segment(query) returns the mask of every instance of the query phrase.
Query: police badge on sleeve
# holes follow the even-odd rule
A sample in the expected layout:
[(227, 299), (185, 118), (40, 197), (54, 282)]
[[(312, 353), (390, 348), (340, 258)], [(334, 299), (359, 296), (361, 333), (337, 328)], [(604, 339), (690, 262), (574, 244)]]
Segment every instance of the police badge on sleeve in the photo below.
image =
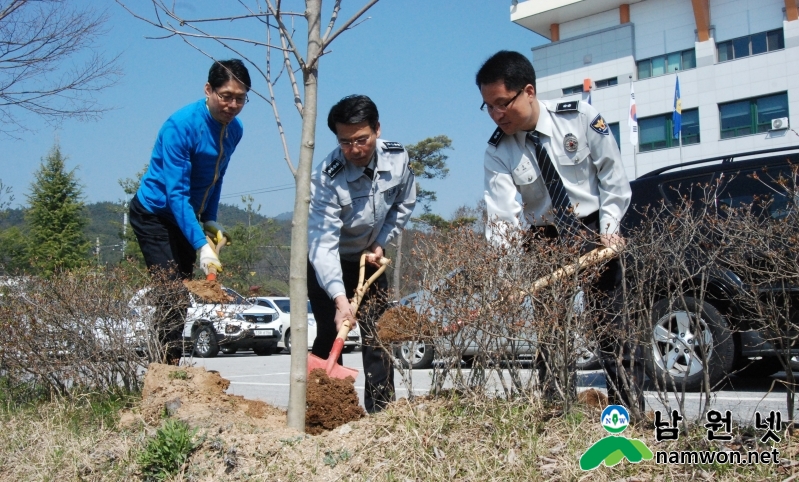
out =
[(602, 135), (609, 135), (610, 131), (606, 122), (601, 115), (597, 115), (591, 123), (591, 128), (598, 133)]

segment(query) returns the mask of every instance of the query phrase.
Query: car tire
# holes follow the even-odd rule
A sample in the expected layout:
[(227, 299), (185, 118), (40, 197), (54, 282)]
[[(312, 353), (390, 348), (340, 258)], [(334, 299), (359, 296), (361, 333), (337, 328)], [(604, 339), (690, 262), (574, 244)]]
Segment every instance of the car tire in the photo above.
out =
[(220, 349), (223, 354), (232, 355), (236, 353), (237, 353), (238, 349), (236, 348), (226, 347), (224, 347)]
[(291, 354), (291, 334), (290, 330), (287, 330), (284, 336), (284, 349), (287, 353)]
[(277, 349), (276, 345), (257, 345), (252, 348), (254, 353), (259, 356), (270, 356), (275, 353)]
[(702, 302), (692, 297), (684, 297), (684, 305), (669, 307), (669, 299), (663, 299), (655, 303), (652, 308), (652, 331), (651, 346), (646, 350), (647, 368), (650, 377), (665, 385), (668, 390), (679, 391), (696, 391), (702, 389), (704, 384), (704, 371), (706, 367), (711, 390), (730, 372), (734, 361), (735, 345), (726, 317), (706, 301)]
[(418, 369), (425, 369), (431, 367), (434, 356), (434, 350), (432, 345), (421, 342), (404, 342), (394, 348), (394, 353), (401, 366), (405, 368)]
[(193, 350), (195, 355), (201, 358), (212, 358), (218, 356), (219, 348), (214, 328), (210, 325), (202, 325), (193, 333)]
[(757, 360), (751, 360), (747, 358), (743, 358), (736, 366), (737, 369), (734, 374), (739, 377), (748, 379), (761, 378), (766, 378), (785, 369), (777, 356), (767, 356)]

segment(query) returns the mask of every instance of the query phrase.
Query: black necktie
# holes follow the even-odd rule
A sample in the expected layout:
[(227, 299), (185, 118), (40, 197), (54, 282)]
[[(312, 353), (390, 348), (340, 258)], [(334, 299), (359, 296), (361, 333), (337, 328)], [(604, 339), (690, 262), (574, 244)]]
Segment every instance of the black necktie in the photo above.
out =
[(555, 226), (558, 231), (559, 235), (577, 234), (577, 228), (580, 223), (573, 211), (570, 199), (559, 174), (554, 167), (546, 150), (542, 145), (536, 132), (528, 132), (528, 136), (534, 144), (536, 158), (546, 187), (552, 201), (552, 208), (555, 221)]
[(363, 173), (365, 175), (371, 179), (373, 179), (374, 175), (374, 171), (372, 168), (368, 167), (365, 167)]

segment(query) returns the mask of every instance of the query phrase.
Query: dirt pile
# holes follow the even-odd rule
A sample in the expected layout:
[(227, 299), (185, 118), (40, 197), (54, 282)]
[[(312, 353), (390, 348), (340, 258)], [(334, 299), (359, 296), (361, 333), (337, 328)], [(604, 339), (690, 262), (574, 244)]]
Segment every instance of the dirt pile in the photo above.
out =
[(377, 323), (378, 328), (377, 335), (381, 342), (386, 343), (421, 340), (435, 336), (438, 326), (429, 320), (429, 318), (406, 306), (397, 306), (389, 309), (381, 316)]
[(201, 367), (181, 367), (152, 363), (148, 368), (144, 381), (140, 411), (141, 415), (148, 424), (157, 425), (164, 414), (174, 416), (193, 424), (224, 415), (232, 420), (238, 417), (261, 419), (276, 427), (285, 427), (285, 412), (261, 401), (247, 400), (240, 396), (225, 394), (230, 382), (214, 371), (210, 372)]
[(360, 406), (359, 399), (354, 387), (354, 380), (350, 376), (345, 379), (332, 378), (322, 369), (315, 369), (310, 372), (307, 382), (306, 409), (306, 432), (315, 435), (340, 426), (352, 421), (358, 420), (366, 415), (364, 409)]
[(183, 283), (189, 291), (201, 298), (204, 302), (217, 304), (220, 303), (228, 303), (233, 300), (223, 291), (220, 283), (216, 280), (187, 280)]

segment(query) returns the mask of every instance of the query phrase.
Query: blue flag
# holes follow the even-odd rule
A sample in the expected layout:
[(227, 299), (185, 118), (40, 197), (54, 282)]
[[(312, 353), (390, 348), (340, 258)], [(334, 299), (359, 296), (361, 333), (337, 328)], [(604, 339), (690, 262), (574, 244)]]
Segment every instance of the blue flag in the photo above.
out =
[(678, 75), (676, 79), (676, 84), (674, 98), (673, 123), (673, 137), (677, 139), (680, 135), (681, 129), (681, 113), (682, 109), (680, 93), (679, 80)]

